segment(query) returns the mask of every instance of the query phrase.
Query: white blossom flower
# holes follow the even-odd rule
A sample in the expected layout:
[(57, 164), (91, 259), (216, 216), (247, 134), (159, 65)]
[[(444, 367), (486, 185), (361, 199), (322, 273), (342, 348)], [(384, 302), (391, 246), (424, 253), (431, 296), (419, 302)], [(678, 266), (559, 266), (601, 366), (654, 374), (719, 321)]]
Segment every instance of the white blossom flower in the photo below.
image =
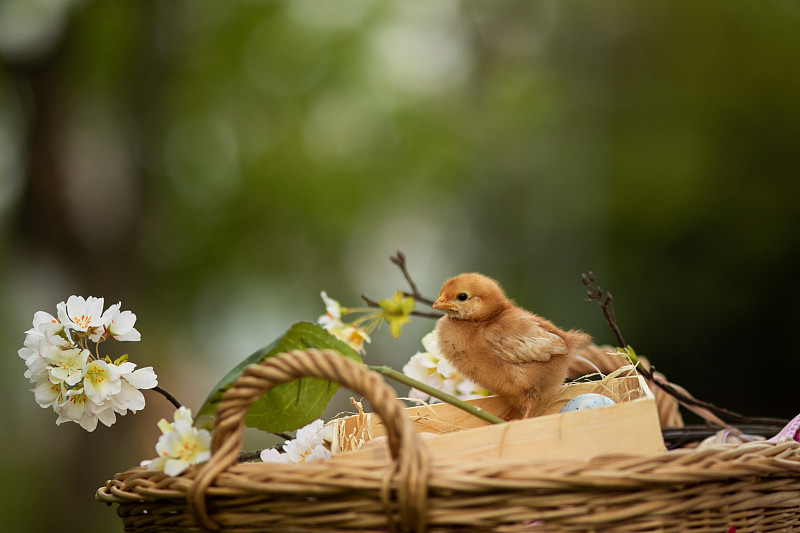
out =
[(442, 357), (438, 348), (438, 342), (434, 330), (422, 337), (421, 342), (423, 346), (427, 352), (433, 354), (436, 358), (440, 360), (444, 360)]
[(193, 427), (193, 421), (190, 410), (184, 406), (175, 411), (173, 424), (161, 419), (158, 424), (162, 432), (156, 445), (157, 458), (150, 460), (142, 461), (141, 465), (151, 471), (163, 471), (170, 476), (176, 476), (192, 465), (207, 461), (210, 457), (211, 434), (206, 430)]
[(67, 390), (63, 383), (64, 382), (55, 384), (51, 382), (48, 375), (44, 374), (33, 390), (34, 392), (35, 401), (43, 408), (50, 407), (56, 407), (65, 401)]
[(126, 414), (129, 410), (134, 413), (145, 408), (145, 398), (141, 391), (132, 385), (125, 379), (120, 379), (121, 388), (118, 393), (110, 397), (111, 404), (114, 411), (122, 415)]
[(22, 347), (18, 351), (19, 357), (26, 361), (26, 365), (29, 358), (36, 357), (41, 357), (39, 350), (39, 342), (45, 337), (42, 333), (36, 330), (30, 330), (26, 333), (26, 337)]
[(91, 354), (88, 350), (77, 348), (65, 349), (61, 346), (55, 345), (51, 345), (46, 350), (44, 354), (50, 366), (48, 368), (51, 382), (56, 383), (64, 382), (69, 386), (74, 386), (82, 379), (86, 364)]
[(67, 394), (66, 400), (63, 404), (54, 406), (59, 416), (55, 424), (60, 425), (65, 422), (70, 421), (78, 423), (83, 428), (87, 431), (93, 432), (97, 425), (98, 419), (95, 412), (93, 412), (92, 405), (85, 393), (81, 390), (70, 390)]
[(335, 423), (329, 423), (324, 425), (319, 433), (322, 439), (323, 443), (329, 448), (334, 439), (335, 431)]
[(322, 420), (318, 419), (306, 426), (297, 430), (295, 439), (287, 441), (282, 447), (285, 453), (281, 453), (276, 449), (264, 449), (260, 455), (263, 462), (290, 463), (302, 463), (310, 461), (327, 459), (332, 457), (331, 451), (325, 444), (325, 437), (330, 435), (329, 428), (325, 426)]
[(281, 453), (276, 449), (266, 449), (261, 452), (260, 457), (263, 462), (271, 462), (287, 464), (294, 463), (298, 464), (318, 460), (328, 459), (332, 457), (331, 451), (321, 444), (311, 448), (302, 443), (293, 440), (286, 443), (283, 447), (285, 453)]
[[(116, 415), (119, 411), (115, 410), (114, 403), (115, 395), (108, 398), (100, 403), (95, 403), (90, 400), (85, 404), (85, 410), (82, 414), (82, 418), (78, 420), (74, 420), (87, 430), (92, 432), (98, 421), (109, 427), (116, 422)], [(88, 429), (88, 426), (82, 422), (90, 422), (92, 429)], [(125, 414), (124, 411), (119, 414)], [(65, 420), (69, 419), (65, 416)]]
[(317, 444), (321, 443), (323, 439), (324, 422), (320, 419), (318, 419), (301, 428), (296, 431), (296, 439), (299, 439)]
[(320, 460), (328, 459), (332, 457), (331, 451), (320, 443), (312, 448), (302, 442), (292, 440), (283, 445), (284, 453), (280, 453), (277, 449), (266, 449), (261, 452), (260, 457), (263, 462), (290, 463), (302, 463)]
[(119, 365), (119, 369), (121, 377), (134, 387), (137, 389), (152, 389), (158, 385), (157, 377), (152, 367), (145, 367), (135, 370), (136, 365), (131, 362), (127, 361)]
[(109, 427), (116, 422), (116, 414), (111, 401), (107, 400), (101, 404), (96, 404), (92, 403), (89, 407), (93, 416), (95, 417), (106, 426)]
[(80, 296), (73, 295), (68, 298), (66, 302), (60, 302), (57, 306), (58, 321), (69, 329), (80, 332), (86, 332), (94, 336), (98, 330), (102, 330), (103, 325), (102, 318), (104, 299), (91, 296), (85, 299)]
[(108, 398), (119, 393), (121, 389), (122, 385), (120, 378), (120, 370), (116, 365), (110, 364), (102, 360), (96, 360), (89, 363), (86, 368), (83, 379), (83, 390), (89, 400), (94, 403), (100, 405)]
[[(403, 368), (404, 374), (431, 387), (463, 400), (486, 396), (490, 393), (479, 387), (456, 371), (448, 361), (441, 356), (435, 335), (432, 331), (423, 337), (422, 342), (425, 352), (418, 352), (411, 357), (409, 361)], [(409, 397), (432, 403), (441, 401), (417, 389), (412, 388), (409, 393)]]
[(463, 378), (457, 382), (455, 396), (462, 400), (467, 400), (489, 396), (491, 392), (477, 385), (469, 379), (461, 377)]
[(136, 316), (129, 311), (120, 311), (120, 302), (113, 305), (103, 314), (103, 298), (72, 296), (57, 305), (57, 317), (43, 311), (36, 312), (32, 322), (33, 328), (27, 331), (24, 346), (17, 353), (25, 361), (27, 369), (24, 375), (36, 386), (32, 389), (36, 403), (43, 407), (52, 407), (58, 416), (57, 425), (69, 421), (75, 422), (88, 431), (93, 431), (100, 421), (108, 427), (115, 422), (117, 414), (123, 415), (130, 411), (135, 412), (145, 407), (145, 398), (140, 390), (156, 387), (158, 383), (156, 375), (151, 367), (137, 369), (135, 364), (126, 360), (126, 355), (116, 362), (89, 351), (89, 342), (99, 343), (108, 339), (127, 341), (140, 340), (140, 334), (134, 327)]
[(141, 337), (140, 333), (133, 327), (136, 320), (136, 315), (130, 311), (120, 311), (121, 302), (109, 307), (103, 314), (101, 318), (105, 330), (104, 337), (109, 338), (113, 338), (119, 341), (139, 341)]
[(33, 382), (38, 381), (38, 377), (47, 373), (47, 369), (48, 361), (42, 354), (40, 350), (40, 342), (44, 340), (44, 336), (35, 331), (31, 331), (27, 333), (23, 348), (18, 349), (18, 354), (25, 362), (27, 369), (24, 376)]
[(136, 365), (130, 362), (126, 362), (119, 365), (121, 388), (119, 392), (110, 398), (114, 411), (123, 415), (129, 410), (134, 413), (144, 408), (145, 404), (144, 396), (139, 389), (151, 389), (157, 385), (157, 377), (152, 368), (153, 367), (145, 367), (134, 371)]
[(326, 314), (320, 317), (320, 323), (322, 326), (322, 322), (326, 317), (336, 319), (342, 319), (343, 309), (338, 301), (328, 296), (326, 291), (322, 290), (320, 294), (322, 299), (325, 304), (326, 310)]
[(57, 345), (65, 349), (70, 349), (71, 345), (63, 333), (63, 326), (51, 315), (43, 311), (39, 311), (34, 314), (33, 327), (27, 331), (23, 347), (18, 351), (18, 355), (25, 360), (27, 369), (24, 375), (33, 382), (40, 382), (39, 376), (47, 373), (48, 362), (43, 353), (50, 345)]
[[(28, 333), (33, 331), (38, 332), (45, 332), (44, 326), (54, 325), (61, 330), (63, 330), (63, 325), (59, 320), (59, 319), (48, 313), (43, 311), (38, 311), (34, 313), (34, 317), (32, 323), (33, 329), (28, 331)], [(50, 334), (55, 334), (55, 330), (54, 332)]]
[(321, 297), (326, 306), (326, 313), (318, 318), (317, 323), (338, 339), (346, 343), (356, 351), (363, 354), (365, 352), (364, 343), (370, 343), (371, 340), (367, 332), (363, 329), (342, 321), (342, 314), (347, 311), (335, 300), (329, 297), (325, 291), (321, 291)]
[(282, 455), (288, 456), (288, 461), (292, 463), (301, 463), (327, 459), (332, 457), (331, 451), (320, 444), (311, 447), (306, 442), (295, 439), (286, 443), (283, 447), (286, 453)]
[(260, 456), (262, 462), (267, 462), (288, 464), (290, 462), (288, 454), (282, 453), (276, 449), (271, 448), (269, 449), (265, 449), (261, 451)]
[[(416, 352), (403, 367), (402, 371), (406, 375), (416, 380), (431, 386), (439, 390), (443, 390), (444, 386), (444, 380), (442, 375), (437, 372), (437, 367), (438, 361), (436, 357), (428, 352)], [(409, 397), (426, 401), (431, 397), (427, 394), (413, 387), (409, 393)]]

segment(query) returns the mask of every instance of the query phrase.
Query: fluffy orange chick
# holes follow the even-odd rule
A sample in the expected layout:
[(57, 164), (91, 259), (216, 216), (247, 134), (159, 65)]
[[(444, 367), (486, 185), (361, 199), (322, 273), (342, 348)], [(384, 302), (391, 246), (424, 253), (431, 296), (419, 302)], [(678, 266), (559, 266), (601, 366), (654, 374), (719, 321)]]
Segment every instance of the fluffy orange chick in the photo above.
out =
[(446, 281), (432, 307), (445, 311), (445, 316), (438, 320), (435, 331), (440, 352), (459, 372), (477, 384), (504, 399), (511, 406), (501, 417), (508, 419), (515, 410), (519, 410), (524, 418), (540, 413), (566, 380), (568, 364), (576, 351), (592, 340), (588, 335), (578, 330), (564, 331), (545, 319), (516, 306), (495, 280), (478, 273), (464, 273)]

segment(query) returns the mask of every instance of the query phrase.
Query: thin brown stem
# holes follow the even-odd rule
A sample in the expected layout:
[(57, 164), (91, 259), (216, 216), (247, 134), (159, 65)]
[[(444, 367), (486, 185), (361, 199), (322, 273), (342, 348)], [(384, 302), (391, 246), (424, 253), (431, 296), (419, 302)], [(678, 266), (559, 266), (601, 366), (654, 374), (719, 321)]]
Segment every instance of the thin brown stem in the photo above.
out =
[(582, 278), (583, 284), (588, 288), (587, 293), (590, 300), (596, 302), (600, 308), (604, 317), (617, 340), (619, 346), (623, 347), (627, 346), (617, 325), (616, 320), (613, 302), (613, 296), (609, 293), (605, 293), (600, 287), (596, 285), (594, 273), (590, 271), (588, 274), (582, 274)]
[[(674, 449), (683, 447), (690, 443), (697, 442), (717, 434), (720, 430), (719, 427), (704, 425), (690, 425), (692, 426), (674, 427), (666, 427), (662, 428), (662, 435), (666, 444), (668, 449)], [(738, 436), (737, 431), (748, 441), (748, 436), (764, 437), (768, 438), (776, 434), (782, 429), (782, 425), (766, 424), (738, 424), (731, 430), (732, 436)]]
[[(713, 404), (687, 395), (676, 389), (667, 381), (655, 375), (653, 371), (645, 368), (641, 365), (637, 365), (637, 370), (648, 380), (675, 398), (682, 404), (703, 408), (728, 421), (741, 424), (786, 424), (789, 420), (765, 417), (748, 417), (727, 409), (719, 407)], [(611, 293), (606, 293), (597, 285), (594, 273), (582, 274), (583, 283), (588, 289), (587, 293), (590, 300), (596, 302), (600, 308), (608, 324), (615, 336), (621, 348), (627, 347), (625, 343), (616, 321)]]
[(789, 422), (789, 420), (769, 417), (749, 417), (728, 409), (717, 406), (713, 404), (684, 394), (676, 389), (667, 381), (657, 376), (652, 372), (640, 365), (636, 368), (647, 380), (653, 383), (685, 405), (690, 405), (707, 409), (721, 418), (733, 423), (742, 424), (779, 424), (781, 427)]
[(178, 409), (182, 407), (182, 404), (170, 393), (161, 387), (156, 385), (152, 390), (162, 395), (169, 401)]
[(237, 459), (239, 463), (248, 462), (252, 462), (258, 460), (260, 460), (260, 456), (261, 452), (257, 450), (255, 451), (240, 451)]
[[(240, 463), (247, 462), (251, 462), (256, 461), (260, 459), (261, 450), (248, 450), (246, 451), (240, 451), (236, 460)], [(284, 433), (271, 433), (285, 440), (290, 440), (294, 438), (290, 434)]]
[(421, 294), (407, 269), (406, 256), (402, 251), (397, 251), (395, 255), (390, 256), (390, 261), (398, 267), (406, 280), (411, 289), (410, 293), (406, 292), (402, 293), (406, 296), (409, 296), (422, 303), (433, 306), (434, 300), (428, 298)]

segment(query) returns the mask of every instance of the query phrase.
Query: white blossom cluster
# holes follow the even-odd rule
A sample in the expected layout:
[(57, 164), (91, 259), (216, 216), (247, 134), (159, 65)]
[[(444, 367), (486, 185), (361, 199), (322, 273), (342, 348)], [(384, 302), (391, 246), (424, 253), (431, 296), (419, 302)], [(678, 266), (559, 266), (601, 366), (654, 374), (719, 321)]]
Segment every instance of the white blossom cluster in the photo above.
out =
[[(129, 341), (140, 341), (140, 334), (134, 327), (136, 315), (129, 311), (122, 311), (120, 302), (103, 311), (104, 298), (72, 296), (58, 304), (56, 317), (41, 310), (34, 314), (32, 329), (27, 331), (24, 346), (17, 352), (25, 362), (27, 369), (24, 375), (35, 385), (33, 390), (36, 402), (43, 408), (52, 408), (58, 416), (56, 423), (75, 422), (88, 431), (94, 431), (99, 420), (108, 427), (116, 421), (116, 416), (140, 410), (146, 405), (141, 389), (157, 387), (157, 378), (152, 367), (138, 368), (124, 356), (115, 361), (99, 356), (99, 345), (106, 340)], [(90, 351), (90, 343), (94, 344), (95, 352)]]
[(318, 318), (317, 323), (334, 336), (340, 340), (351, 346), (354, 350), (363, 355), (365, 351), (364, 343), (370, 343), (371, 341), (366, 329), (351, 323), (347, 323), (342, 320), (343, 315), (350, 311), (346, 308), (343, 308), (337, 300), (329, 297), (325, 291), (321, 291), (321, 296), (326, 307), (326, 313)]
[(180, 407), (175, 411), (174, 422), (170, 423), (166, 419), (162, 419), (157, 423), (162, 432), (156, 445), (158, 457), (154, 459), (142, 461), (140, 466), (145, 467), (150, 471), (162, 471), (169, 476), (177, 476), (190, 466), (204, 462), (210, 459), (211, 433), (207, 430), (194, 427), (191, 410), (185, 407)]
[[(455, 370), (451, 364), (443, 357), (439, 351), (435, 335), (432, 331), (423, 337), (422, 342), (425, 351), (414, 354), (403, 368), (404, 374), (418, 381), (463, 400), (487, 396), (489, 392), (481, 388)], [(408, 397), (436, 404), (439, 400), (420, 390), (412, 388)]]
[(332, 431), (330, 426), (325, 426), (321, 419), (317, 419), (304, 427), (297, 430), (295, 439), (287, 441), (282, 447), (283, 453), (275, 449), (266, 449), (261, 452), (260, 456), (263, 462), (289, 463), (301, 463), (331, 458), (330, 443), (332, 439)]

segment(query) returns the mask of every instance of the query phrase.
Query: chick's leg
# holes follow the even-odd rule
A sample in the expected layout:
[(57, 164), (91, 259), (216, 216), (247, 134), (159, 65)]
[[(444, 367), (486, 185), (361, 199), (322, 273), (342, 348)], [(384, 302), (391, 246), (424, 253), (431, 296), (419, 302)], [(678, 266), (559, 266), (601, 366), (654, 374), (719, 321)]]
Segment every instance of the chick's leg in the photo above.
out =
[(520, 409), (512, 405), (506, 409), (503, 413), (498, 416), (505, 421), (509, 421), (521, 412)]
[(525, 392), (524, 402), (524, 406), (522, 410), (522, 418), (524, 419), (530, 417), (538, 413), (536, 411), (539, 405), (540, 395), (535, 389), (530, 389)]

